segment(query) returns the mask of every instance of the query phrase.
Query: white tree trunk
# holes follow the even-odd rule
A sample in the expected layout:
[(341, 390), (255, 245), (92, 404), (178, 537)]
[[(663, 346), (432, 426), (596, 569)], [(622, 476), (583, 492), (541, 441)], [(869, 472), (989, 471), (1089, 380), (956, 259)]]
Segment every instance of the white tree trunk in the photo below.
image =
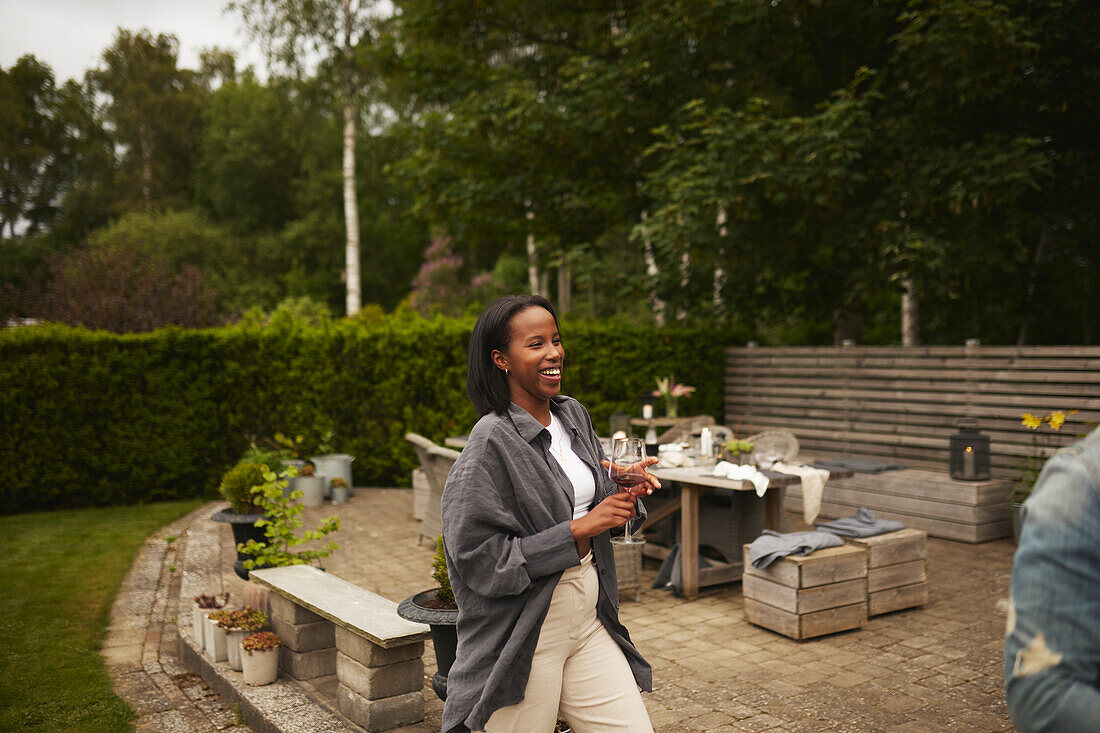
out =
[(356, 119), (354, 74), (351, 42), (352, 22), (350, 0), (343, 0), (344, 34), (343, 50), (345, 70), (345, 79), (343, 160), (344, 206), (346, 226), (346, 285), (347, 289), (346, 308), (348, 317), (355, 314), (361, 309), (360, 240), (360, 226), (356, 190), (355, 152), (356, 148)]
[(650, 295), (650, 300), (657, 326), (664, 326), (666, 321), (666, 303), (657, 296), (657, 278), (659, 273), (654, 250), (645, 225), (647, 218), (647, 211), (642, 211), (641, 216), (643, 227), (643, 236), (644, 254), (646, 266), (646, 273), (653, 284)]
[(557, 272), (558, 285), (557, 306), (559, 313), (568, 313), (571, 308), (571, 287), (572, 283), (571, 266), (568, 257), (567, 252), (563, 250), (561, 254), (561, 263)]
[[(527, 269), (528, 275), (528, 283), (529, 289), (532, 294), (539, 295), (543, 294), (540, 289), (540, 275), (535, 244), (535, 239), (534, 234), (529, 225), (529, 229), (526, 240)], [(529, 222), (534, 220), (534, 213), (530, 209), (530, 201), (525, 202), (527, 209), (525, 217)]]
[(913, 278), (907, 277), (902, 280), (901, 315), (902, 345), (907, 347), (919, 345), (918, 301)]

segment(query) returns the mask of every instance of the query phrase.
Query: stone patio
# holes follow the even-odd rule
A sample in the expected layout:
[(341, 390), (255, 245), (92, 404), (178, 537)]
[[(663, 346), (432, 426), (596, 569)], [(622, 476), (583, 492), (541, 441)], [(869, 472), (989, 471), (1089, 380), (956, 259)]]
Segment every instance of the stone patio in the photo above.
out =
[[(799, 643), (749, 624), (743, 618), (740, 583), (704, 590), (698, 599), (687, 601), (662, 590), (644, 589), (639, 602), (623, 600), (621, 614), (640, 650), (654, 666), (654, 692), (644, 696), (654, 727), (659, 733), (749, 731), (1013, 731), (1003, 701), (1001, 660), (1008, 583), (1014, 546), (1007, 540), (971, 545), (929, 538), (927, 568), (931, 599), (925, 607), (873, 617), (864, 628)], [(342, 548), (324, 563), (328, 571), (396, 601), (431, 586), (430, 563), (434, 547), (416, 545), (418, 526), (411, 516), (412, 492), (407, 489), (359, 489), (348, 504), (306, 510), (306, 526), (334, 513), (341, 515), (342, 529), (335, 536)], [(435, 661), (429, 646), (425, 654), (425, 721), (398, 730), (408, 733), (439, 731), (442, 704), (429, 689)], [(220, 526), (222, 582), (236, 600), (242, 597), (244, 584), (231, 572), (232, 542), (228, 526)], [(324, 698), (334, 685), (324, 678), (305, 685), (306, 691)], [(190, 521), (200, 523), (220, 505), (211, 504)], [(650, 581), (658, 568), (647, 561), (645, 572)], [(806, 528), (791, 514), (792, 531)]]

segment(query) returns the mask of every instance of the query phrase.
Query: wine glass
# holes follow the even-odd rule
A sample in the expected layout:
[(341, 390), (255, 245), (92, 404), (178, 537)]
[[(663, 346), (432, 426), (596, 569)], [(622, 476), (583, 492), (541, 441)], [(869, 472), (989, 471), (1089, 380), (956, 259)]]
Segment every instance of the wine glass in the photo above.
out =
[[(647, 474), (644, 468), (640, 465), (646, 456), (645, 442), (639, 438), (617, 438), (613, 440), (609, 466), (609, 476), (621, 489), (639, 496), (645, 494), (648, 488)], [(631, 520), (627, 520), (624, 527), (625, 533), (622, 538), (614, 538), (613, 541), (625, 544), (641, 544), (642, 540), (634, 539), (630, 531)]]

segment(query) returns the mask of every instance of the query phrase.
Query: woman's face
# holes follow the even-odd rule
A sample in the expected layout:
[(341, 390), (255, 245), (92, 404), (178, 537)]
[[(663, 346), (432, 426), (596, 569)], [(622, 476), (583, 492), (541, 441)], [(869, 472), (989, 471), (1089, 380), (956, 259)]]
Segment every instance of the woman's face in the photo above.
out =
[(505, 351), (494, 351), (491, 356), (498, 368), (507, 369), (509, 373), (507, 377), (512, 401), (522, 407), (545, 402), (560, 392), (564, 353), (554, 316), (542, 307), (531, 306), (513, 315), (509, 323), (510, 339)]

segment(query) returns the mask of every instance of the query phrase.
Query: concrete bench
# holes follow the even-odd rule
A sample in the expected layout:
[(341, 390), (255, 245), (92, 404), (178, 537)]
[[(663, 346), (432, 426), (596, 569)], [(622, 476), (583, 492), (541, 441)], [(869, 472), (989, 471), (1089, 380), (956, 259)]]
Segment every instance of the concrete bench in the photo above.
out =
[(347, 581), (310, 566), (299, 565), (251, 571), (251, 580), (268, 589), (272, 627), (284, 643), (280, 658), (280, 668), (294, 678), (302, 680), (336, 674), (338, 682), (336, 698), (340, 713), (369, 731), (384, 731), (423, 720), (423, 643), (431, 634), (423, 625), (404, 620), (396, 614), (397, 604)]

